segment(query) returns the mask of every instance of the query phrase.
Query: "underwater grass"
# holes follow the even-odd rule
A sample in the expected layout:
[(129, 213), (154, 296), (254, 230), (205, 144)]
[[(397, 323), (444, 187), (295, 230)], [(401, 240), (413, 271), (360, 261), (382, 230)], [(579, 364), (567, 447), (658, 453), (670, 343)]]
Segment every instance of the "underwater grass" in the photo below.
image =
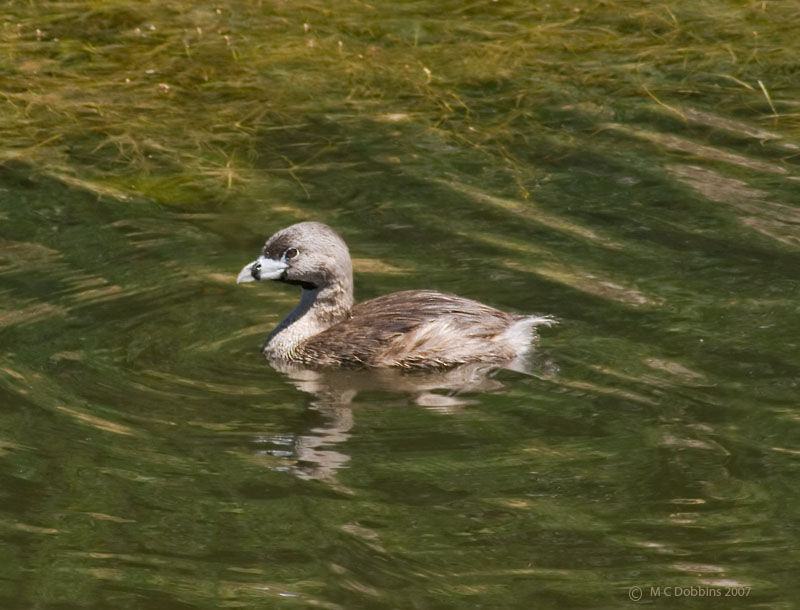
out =
[(391, 140), (394, 150), (414, 149), (423, 134), (426, 146), (469, 150), (501, 160), (514, 178), (518, 196), (527, 197), (525, 161), (517, 158), (520, 136), (534, 148), (544, 139), (564, 154), (616, 118), (688, 122), (686, 104), (713, 113), (724, 107), (724, 120), (739, 119), (796, 140), (800, 126), (797, 94), (798, 53), (794, 28), (799, 10), (792, 2), (554, 2), (537, 6), (525, 1), (481, 2), (326, 2), (313, 0), (303, 3), (233, 1), (217, 2), (89, 1), (7, 2), (0, 30), (0, 163), (17, 160), (99, 194), (146, 196), (166, 202), (254, 197), (263, 189), (288, 184), (300, 197), (309, 196), (314, 173), (348, 168), (365, 161), (346, 149), (366, 134)]

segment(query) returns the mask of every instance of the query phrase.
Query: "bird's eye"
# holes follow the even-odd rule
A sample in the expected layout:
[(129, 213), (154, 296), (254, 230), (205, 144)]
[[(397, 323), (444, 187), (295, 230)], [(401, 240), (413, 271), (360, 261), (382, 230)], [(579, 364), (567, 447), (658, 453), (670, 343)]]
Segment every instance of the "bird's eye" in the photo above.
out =
[(299, 252), (297, 249), (292, 247), (293, 248), (288, 248), (284, 253), (284, 258), (288, 260), (296, 258), (298, 256)]

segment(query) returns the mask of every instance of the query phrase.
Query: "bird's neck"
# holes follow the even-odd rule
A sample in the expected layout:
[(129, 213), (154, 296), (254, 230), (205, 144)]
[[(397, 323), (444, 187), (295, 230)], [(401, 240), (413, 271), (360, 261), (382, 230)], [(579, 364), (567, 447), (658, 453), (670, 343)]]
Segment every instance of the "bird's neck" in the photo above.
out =
[(272, 332), (267, 339), (263, 347), (264, 354), (269, 358), (275, 358), (283, 360), (296, 360), (298, 348), (308, 339), (326, 330), (335, 324), (349, 317), (354, 302), (353, 297), (352, 282), (335, 282), (321, 288), (303, 288), (300, 302)]

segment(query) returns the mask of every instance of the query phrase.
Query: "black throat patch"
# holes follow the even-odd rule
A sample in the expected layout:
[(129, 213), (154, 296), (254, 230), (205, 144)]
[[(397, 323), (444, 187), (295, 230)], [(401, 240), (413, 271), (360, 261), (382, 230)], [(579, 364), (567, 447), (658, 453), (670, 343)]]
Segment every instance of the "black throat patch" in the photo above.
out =
[(310, 282), (306, 282), (299, 280), (290, 280), (286, 278), (286, 274), (285, 270), (279, 279), (280, 281), (287, 284), (300, 286), (304, 289), (309, 290), (314, 290), (318, 287), (316, 285)]

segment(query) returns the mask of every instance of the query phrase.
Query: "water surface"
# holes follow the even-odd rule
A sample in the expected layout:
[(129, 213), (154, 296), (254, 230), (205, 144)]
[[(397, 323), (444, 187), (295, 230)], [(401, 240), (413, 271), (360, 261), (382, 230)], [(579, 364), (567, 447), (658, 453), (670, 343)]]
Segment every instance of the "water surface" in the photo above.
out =
[[(798, 289), (800, 261), (795, 60), (790, 8), (776, 3), (712, 6), (683, 3), (414, 3), (259, 4), (231, 1), (211, 8), (187, 3), (12, 3), (2, 25), (3, 144), (0, 153), (0, 603), (4, 608), (572, 608), (629, 607), (637, 602), (667, 607), (790, 608), (798, 594)], [(534, 376), (505, 371), (489, 378), (368, 378), (351, 373), (317, 379), (275, 372), (258, 356), (258, 345), (298, 298), (293, 288), (277, 285), (235, 286), (235, 276), (271, 232), (304, 218), (326, 222), (342, 233), (355, 259), (357, 299), (421, 286), (457, 293), (507, 310), (557, 316), (560, 325), (542, 331)]]

